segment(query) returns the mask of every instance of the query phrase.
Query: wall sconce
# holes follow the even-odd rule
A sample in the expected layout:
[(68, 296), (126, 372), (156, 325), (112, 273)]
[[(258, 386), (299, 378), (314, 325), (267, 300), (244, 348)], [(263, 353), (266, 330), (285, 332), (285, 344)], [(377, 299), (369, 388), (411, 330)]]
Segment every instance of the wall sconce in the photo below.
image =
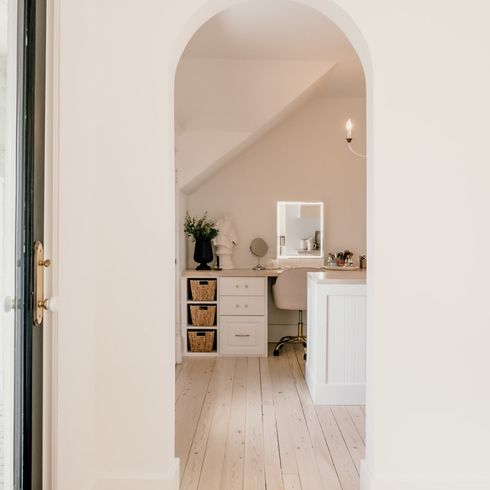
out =
[(346, 130), (346, 137), (347, 145), (350, 151), (357, 156), (364, 158), (367, 156), (365, 154), (361, 154), (357, 152), (353, 149), (351, 145), (352, 139), (352, 127), (353, 127), (351, 119), (348, 119), (345, 126)]

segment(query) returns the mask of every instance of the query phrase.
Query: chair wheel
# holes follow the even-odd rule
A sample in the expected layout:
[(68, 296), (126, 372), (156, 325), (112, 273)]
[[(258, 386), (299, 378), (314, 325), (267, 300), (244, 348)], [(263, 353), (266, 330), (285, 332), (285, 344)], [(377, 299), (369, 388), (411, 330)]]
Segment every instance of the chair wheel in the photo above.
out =
[(307, 358), (307, 354), (305, 353), (303, 357), (304, 360), (308, 359)]
[(307, 346), (306, 342), (303, 342), (303, 347), (306, 348)]
[(279, 356), (279, 352), (280, 354), (279, 350), (274, 350), (273, 352), (273, 356)]

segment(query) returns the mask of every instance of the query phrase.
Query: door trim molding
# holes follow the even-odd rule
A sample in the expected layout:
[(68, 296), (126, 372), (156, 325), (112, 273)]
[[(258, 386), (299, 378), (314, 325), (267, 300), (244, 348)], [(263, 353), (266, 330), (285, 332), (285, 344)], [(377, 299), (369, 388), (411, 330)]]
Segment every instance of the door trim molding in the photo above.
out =
[[(45, 239), (44, 244), (46, 253), (51, 259), (52, 265), (45, 277), (45, 288), (48, 298), (54, 298), (58, 296), (58, 287), (59, 255), (58, 251), (59, 215), (59, 119), (58, 115), (59, 101), (59, 63), (60, 29), (59, 0), (46, 0), (46, 78), (45, 111), (45, 190), (44, 231)], [(43, 393), (43, 488), (57, 489), (57, 473), (58, 395), (57, 391), (58, 381), (58, 352), (56, 346), (58, 342), (58, 316), (51, 307), (44, 320), (44, 345), (43, 360), (44, 364)]]

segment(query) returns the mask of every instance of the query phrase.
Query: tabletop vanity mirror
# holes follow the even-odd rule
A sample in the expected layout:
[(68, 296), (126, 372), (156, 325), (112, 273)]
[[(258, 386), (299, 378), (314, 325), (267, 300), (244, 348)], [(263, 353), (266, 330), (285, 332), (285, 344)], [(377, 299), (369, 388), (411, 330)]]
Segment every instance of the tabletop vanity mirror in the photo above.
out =
[(324, 257), (323, 244), (324, 231), (323, 226), (324, 221), (323, 216), (323, 202), (314, 202), (280, 201), (277, 205), (277, 259), (310, 259), (315, 258), (320, 259)]
[(250, 250), (252, 254), (258, 258), (258, 264), (252, 270), (263, 270), (266, 268), (260, 264), (260, 259), (266, 255), (268, 250), (268, 246), (266, 242), (261, 238), (255, 238), (250, 245)]

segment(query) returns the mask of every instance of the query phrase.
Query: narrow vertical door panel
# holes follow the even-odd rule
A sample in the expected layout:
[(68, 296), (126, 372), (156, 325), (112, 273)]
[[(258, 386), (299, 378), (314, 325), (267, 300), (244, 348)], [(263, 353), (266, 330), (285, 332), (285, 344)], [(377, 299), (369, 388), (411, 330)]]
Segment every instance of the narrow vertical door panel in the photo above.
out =
[(14, 347), (16, 294), (15, 289), (16, 263), (16, 182), (17, 164), (16, 160), (17, 130), (17, 23), (18, 19), (16, 1), (0, 2), (0, 19), (2, 20), (0, 32), (0, 196), (0, 489), (14, 489)]
[(35, 276), (34, 243), (43, 241), (44, 195), (44, 124), (45, 116), (44, 105), (45, 83), (45, 1), (17, 0), (17, 72), (16, 183), (16, 213), (15, 222), (16, 238), (15, 261), (16, 265), (15, 280), (16, 287), (15, 332), (15, 389), (14, 404), (15, 410), (14, 433), (14, 487), (24, 490), (42, 489), (42, 436), (43, 330), (42, 321), (34, 325), (35, 305)]

